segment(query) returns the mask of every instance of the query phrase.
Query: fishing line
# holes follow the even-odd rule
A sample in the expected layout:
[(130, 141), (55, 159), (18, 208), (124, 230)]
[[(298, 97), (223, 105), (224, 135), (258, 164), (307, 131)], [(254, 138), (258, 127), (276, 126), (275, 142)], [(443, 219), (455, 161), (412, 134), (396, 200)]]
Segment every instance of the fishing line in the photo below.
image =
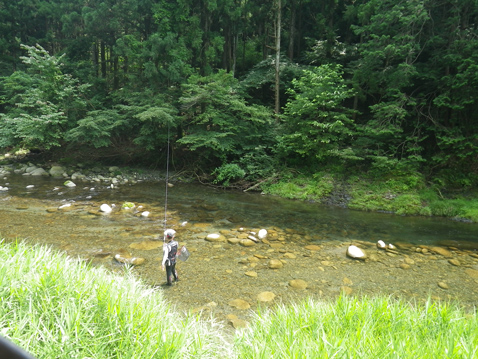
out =
[(169, 167), (170, 147), (170, 127), (168, 122), (167, 146), (167, 156), (166, 169), (165, 190), (165, 199), (164, 220), (164, 229), (166, 229), (167, 217), (167, 212), (168, 192), (169, 172)]

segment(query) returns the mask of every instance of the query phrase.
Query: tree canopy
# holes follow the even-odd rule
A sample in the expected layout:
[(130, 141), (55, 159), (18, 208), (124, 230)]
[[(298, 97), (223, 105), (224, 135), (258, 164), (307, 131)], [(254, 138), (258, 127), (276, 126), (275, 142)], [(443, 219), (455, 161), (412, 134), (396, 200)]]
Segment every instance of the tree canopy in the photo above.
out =
[(176, 159), (195, 160), (223, 179), (238, 177), (254, 179), (269, 175), (278, 166), (358, 166), (363, 170), (377, 166), (393, 167), (397, 163), (435, 176), (441, 174), (452, 177), (460, 173), (462, 183), (478, 182), (478, 122), (473, 119), (478, 109), (478, 7), (475, 0), (452, 1), (420, 0), (396, 1), (386, 0), (330, 1), (293, 0), (269, 1), (245, 0), (20, 0), (0, 2), (0, 107), (0, 148), (20, 147), (49, 149), (66, 145), (94, 148), (118, 149), (118, 155), (127, 152), (130, 160), (149, 154), (149, 161), (173, 140)]

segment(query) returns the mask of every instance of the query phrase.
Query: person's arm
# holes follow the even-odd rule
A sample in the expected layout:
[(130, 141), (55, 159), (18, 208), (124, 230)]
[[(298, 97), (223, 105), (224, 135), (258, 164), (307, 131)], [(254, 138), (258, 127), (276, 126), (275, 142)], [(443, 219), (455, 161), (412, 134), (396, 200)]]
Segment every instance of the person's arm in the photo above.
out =
[(169, 247), (165, 242), (163, 245), (163, 253), (162, 264), (162, 268), (164, 271), (166, 261), (168, 258), (169, 251)]

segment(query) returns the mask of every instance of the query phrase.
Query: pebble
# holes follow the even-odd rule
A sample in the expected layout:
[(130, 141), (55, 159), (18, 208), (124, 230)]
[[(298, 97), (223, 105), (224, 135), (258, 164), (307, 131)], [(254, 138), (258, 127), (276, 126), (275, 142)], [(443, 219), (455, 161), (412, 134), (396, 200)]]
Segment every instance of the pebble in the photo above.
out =
[(275, 296), (274, 292), (266, 291), (265, 292), (261, 292), (257, 297), (258, 301), (263, 302), (269, 302), (273, 300), (274, 300)]
[(306, 289), (308, 285), (306, 281), (300, 279), (290, 280), (289, 284), (292, 288), (299, 289)]
[(271, 259), (269, 263), (269, 268), (272, 269), (279, 269), (283, 267), (283, 263), (280, 260), (276, 259)]
[(211, 233), (213, 234), (208, 234), (205, 238), (206, 241), (213, 242), (225, 242), (226, 240), (225, 236), (221, 234), (215, 233)]
[(240, 242), (241, 240), (241, 239), (234, 237), (232, 238), (227, 238), (227, 242), (231, 244), (236, 244)]
[(472, 269), (466, 269), (465, 272), (467, 275), (475, 279), (478, 279), (478, 270)]
[(440, 247), (431, 247), (430, 249), (431, 251), (441, 255), (448, 258), (453, 257), (453, 254), (448, 250), (444, 248)]
[(444, 282), (439, 282), (438, 285), (440, 288), (445, 289), (449, 289), (449, 286)]
[(342, 286), (341, 289), (342, 293), (343, 293), (347, 295), (348, 295), (352, 294), (353, 290), (351, 287), (346, 286)]
[(459, 260), (455, 259), (449, 259), (448, 262), (453, 265), (456, 266), (460, 266), (461, 264)]
[(239, 244), (245, 247), (250, 247), (255, 245), (256, 243), (253, 241), (249, 239), (241, 239), (239, 243), (241, 243)]
[(242, 299), (234, 299), (229, 302), (228, 305), (236, 308), (241, 310), (245, 310), (250, 308), (250, 304), (246, 301)]
[(312, 251), (318, 251), (322, 248), (320, 246), (316, 245), (309, 245), (305, 246), (305, 249)]

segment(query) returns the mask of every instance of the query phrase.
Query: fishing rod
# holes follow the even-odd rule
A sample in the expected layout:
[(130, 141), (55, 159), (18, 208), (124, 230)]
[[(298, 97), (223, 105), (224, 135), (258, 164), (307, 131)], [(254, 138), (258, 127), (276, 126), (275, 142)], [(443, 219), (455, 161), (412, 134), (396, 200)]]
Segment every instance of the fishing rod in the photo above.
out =
[[(170, 147), (170, 125), (168, 122), (167, 148), (167, 154), (165, 184), (165, 198), (164, 217), (164, 221), (163, 230), (166, 231), (167, 226), (167, 210), (168, 198), (169, 176), (169, 169)], [(187, 261), (190, 255), (190, 254), (185, 245), (177, 250), (177, 258), (183, 261)]]
[(166, 168), (165, 189), (165, 198), (164, 219), (164, 223), (163, 227), (164, 231), (166, 229), (167, 219), (167, 205), (168, 201), (169, 171), (169, 167), (170, 147), (170, 125), (168, 121), (167, 145), (167, 157)]

